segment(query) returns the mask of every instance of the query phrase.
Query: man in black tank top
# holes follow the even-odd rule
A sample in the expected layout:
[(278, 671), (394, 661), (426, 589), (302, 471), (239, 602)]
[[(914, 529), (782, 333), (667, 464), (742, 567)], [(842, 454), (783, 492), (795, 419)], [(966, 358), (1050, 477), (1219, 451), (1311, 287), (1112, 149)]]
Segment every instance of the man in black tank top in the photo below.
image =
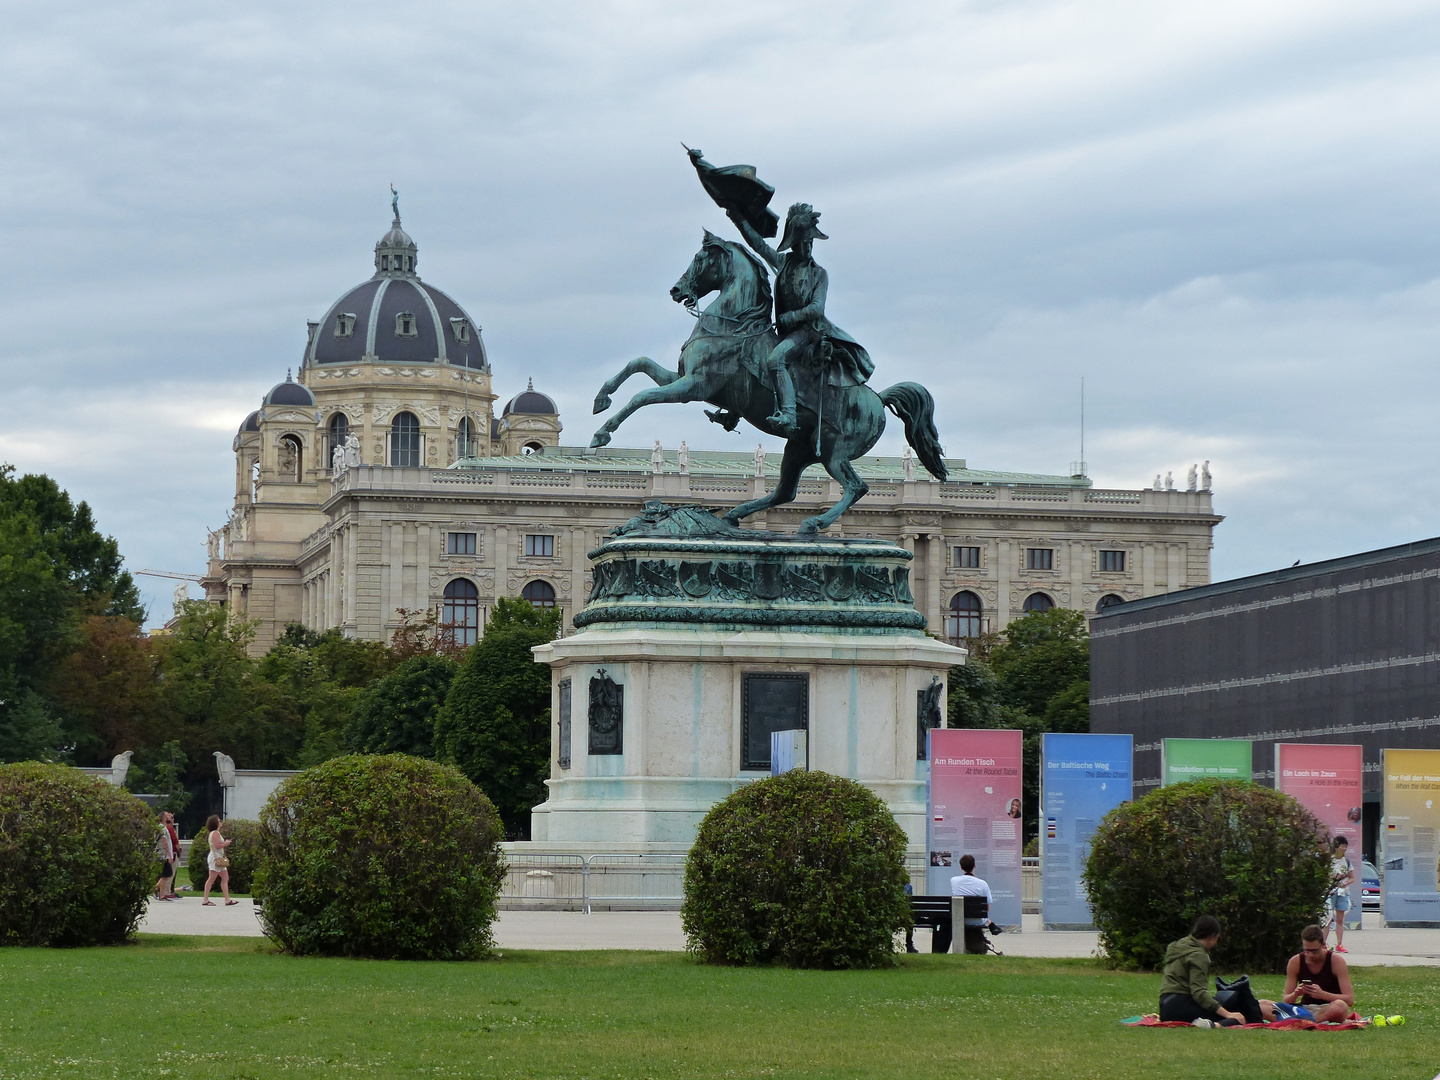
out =
[(1345, 1019), (1354, 1008), (1354, 994), (1346, 960), (1325, 947), (1325, 932), (1319, 926), (1311, 925), (1302, 930), (1302, 952), (1291, 958), (1287, 966), (1287, 982), (1282, 1001), (1292, 1004), (1301, 1004), (1309, 1008), (1317, 1021), (1339, 1022)]

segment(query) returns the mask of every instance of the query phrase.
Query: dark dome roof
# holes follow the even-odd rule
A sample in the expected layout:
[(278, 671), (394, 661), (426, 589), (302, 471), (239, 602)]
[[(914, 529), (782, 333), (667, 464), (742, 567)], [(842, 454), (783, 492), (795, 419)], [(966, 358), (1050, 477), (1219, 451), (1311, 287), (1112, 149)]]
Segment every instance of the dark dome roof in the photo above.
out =
[(307, 387), (293, 381), (288, 371), (286, 380), (272, 388), (265, 396), (262, 405), (286, 405), (312, 407), (316, 404), (314, 396)]
[(240, 433), (255, 431), (259, 431), (259, 411), (257, 410), (249, 414), (242, 423), (239, 429)]
[(558, 415), (558, 408), (553, 400), (546, 395), (533, 389), (533, 380), (530, 380), (526, 390), (513, 398), (504, 406), (502, 417), (514, 414), (527, 414)]
[(362, 363), (440, 363), (479, 371), (489, 367), (479, 325), (444, 291), (422, 282), (414, 271), (416, 244), (401, 228), (398, 217), (376, 246), (376, 272), (371, 279), (352, 289), (330, 306), (322, 320), (313, 327), (303, 361), (305, 365), (354, 365)]

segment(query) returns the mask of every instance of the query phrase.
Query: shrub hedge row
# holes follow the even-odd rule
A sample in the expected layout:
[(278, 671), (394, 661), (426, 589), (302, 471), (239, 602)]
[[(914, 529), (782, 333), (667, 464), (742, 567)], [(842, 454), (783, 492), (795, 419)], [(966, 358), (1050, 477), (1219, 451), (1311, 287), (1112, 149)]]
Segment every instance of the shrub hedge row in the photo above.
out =
[(455, 768), (414, 757), (398, 754), (337, 757), (286, 780), (276, 791), (261, 814), (262, 857), (254, 888), (264, 897), (263, 918), (267, 933), (290, 953), (419, 959), (471, 959), (487, 955), (493, 947), (492, 928), (505, 867), (499, 844), (502, 838), (500, 819), (491, 801)]
[(150, 810), (126, 791), (67, 766), (23, 763), (0, 766), (0, 944), (30, 946), (85, 946), (123, 941), (133, 932), (155, 887), (161, 864), (155, 849), (159, 825)]
[(1307, 924), (1320, 922), (1333, 874), (1325, 827), (1292, 797), (1248, 782), (1201, 780), (1166, 786), (1109, 813), (1095, 833), (1084, 876), (1103, 949), (1116, 966), (1149, 969), (1160, 967), (1167, 944), (1187, 934), (1197, 916), (1209, 913), (1221, 921), (1223, 934), (1212, 958), (1217, 970), (1280, 971), (1299, 948), (1299, 934)]
[(864, 968), (893, 964), (895, 934), (911, 925), (910, 908), (904, 891), (906, 838), (885, 803), (860, 784), (821, 772), (794, 771), (746, 785), (716, 805), (703, 820), (687, 862), (682, 918), (690, 952), (708, 961), (735, 964), (777, 963), (804, 968)]

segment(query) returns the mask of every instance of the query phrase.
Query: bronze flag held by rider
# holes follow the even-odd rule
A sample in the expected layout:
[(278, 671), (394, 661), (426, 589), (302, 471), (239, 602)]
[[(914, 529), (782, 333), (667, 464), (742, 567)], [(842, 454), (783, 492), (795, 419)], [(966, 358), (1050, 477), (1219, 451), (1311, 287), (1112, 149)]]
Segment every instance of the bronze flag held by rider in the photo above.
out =
[[(724, 516), (732, 524), (755, 512), (793, 501), (803, 469), (818, 462), (842, 485), (844, 495), (834, 508), (801, 523), (802, 534), (826, 528), (869, 489), (850, 463), (870, 450), (884, 430), (886, 406), (904, 422), (907, 440), (926, 469), (942, 481), (947, 472), (933, 419), (934, 400), (922, 385), (905, 382), (876, 393), (866, 385), (875, 368), (866, 350), (825, 316), (828, 275), (813, 259), (814, 241), (829, 238), (819, 229), (820, 214), (807, 202), (790, 206), (778, 249), (766, 242), (778, 232), (778, 218), (768, 207), (775, 190), (759, 179), (753, 165), (713, 166), (698, 149), (686, 149), (703, 187), (741, 233), (749, 249), (705, 231), (702, 246), (670, 294), (697, 316), (697, 326), (682, 349), (678, 371), (670, 371), (647, 357), (638, 357), (603, 385), (594, 402), (596, 414), (610, 409), (611, 396), (630, 375), (645, 372), (658, 386), (638, 393), (595, 433), (591, 450), (607, 444), (620, 424), (638, 407), (665, 402), (706, 401), (719, 407), (708, 417), (732, 431), (742, 417), (759, 430), (787, 439), (778, 486), (765, 496), (737, 506)], [(698, 302), (713, 291), (719, 296), (701, 310)], [(774, 271), (773, 312), (771, 287), (767, 268)]]

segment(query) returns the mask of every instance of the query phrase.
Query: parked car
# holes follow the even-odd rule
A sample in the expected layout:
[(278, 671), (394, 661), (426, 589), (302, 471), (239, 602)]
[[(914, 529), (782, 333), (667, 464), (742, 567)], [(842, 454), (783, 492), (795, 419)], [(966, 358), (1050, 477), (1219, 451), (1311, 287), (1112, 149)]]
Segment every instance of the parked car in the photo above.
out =
[(1362, 910), (1381, 910), (1381, 882), (1379, 874), (1375, 866), (1369, 861), (1362, 861)]

